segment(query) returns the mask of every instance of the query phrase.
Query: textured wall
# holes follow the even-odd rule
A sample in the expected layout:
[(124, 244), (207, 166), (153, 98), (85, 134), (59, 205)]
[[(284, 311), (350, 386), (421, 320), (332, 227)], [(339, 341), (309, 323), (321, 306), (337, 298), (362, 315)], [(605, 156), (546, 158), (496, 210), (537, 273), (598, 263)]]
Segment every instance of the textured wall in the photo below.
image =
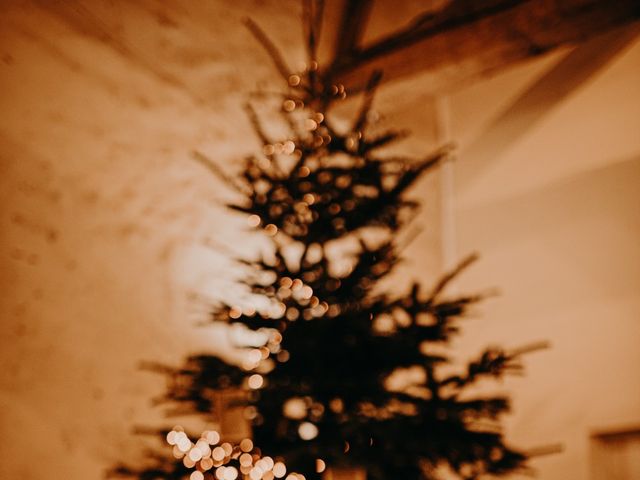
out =
[[(555, 91), (563, 89), (562, 80), (550, 75), (541, 88), (531, 81), (533, 69), (545, 70), (563, 61), (563, 54), (515, 70), (454, 95), (450, 100), (454, 134), (462, 143), (456, 170), (456, 221), (459, 252), (479, 250), (482, 260), (466, 274), (460, 288), (496, 286), (502, 295), (485, 303), (481, 320), (472, 319), (459, 346), (464, 349), (490, 342), (516, 347), (537, 340), (549, 340), (552, 349), (526, 356), (527, 378), (511, 380), (504, 385), (514, 392), (514, 412), (509, 425), (512, 440), (527, 448), (562, 443), (565, 451), (533, 461), (542, 480), (586, 479), (590, 478), (590, 434), (640, 426), (640, 386), (638, 379), (640, 332), (640, 164), (640, 43), (636, 40), (568, 94), (556, 98)], [(511, 128), (512, 137), (496, 137), (494, 129)], [(536, 103), (519, 101), (534, 89), (537, 93)], [(541, 116), (536, 109), (553, 97)]]

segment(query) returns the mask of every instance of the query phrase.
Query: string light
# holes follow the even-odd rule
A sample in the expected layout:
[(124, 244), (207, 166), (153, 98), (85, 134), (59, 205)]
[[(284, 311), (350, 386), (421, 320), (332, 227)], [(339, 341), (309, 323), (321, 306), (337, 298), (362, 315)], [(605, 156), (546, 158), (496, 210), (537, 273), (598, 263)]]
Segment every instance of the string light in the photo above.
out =
[(264, 382), (262, 375), (258, 374), (254, 374), (249, 377), (248, 382), (248, 386), (252, 389), (258, 389), (262, 387)]
[(312, 440), (317, 436), (319, 432), (317, 426), (310, 422), (304, 422), (299, 425), (298, 432), (301, 439), (306, 440)]
[(240, 443), (240, 447), (243, 452), (249, 452), (253, 450), (253, 443), (251, 439), (245, 438)]
[(265, 231), (268, 235), (273, 236), (277, 235), (278, 229), (274, 224), (269, 224), (265, 227)]
[(290, 86), (297, 86), (299, 85), (301, 81), (301, 77), (300, 76), (296, 74), (291, 74), (288, 80)]
[[(261, 456), (260, 451), (254, 447), (252, 440), (248, 438), (243, 439), (238, 445), (232, 446), (229, 442), (225, 442), (211, 450), (210, 445), (219, 443), (220, 438), (218, 432), (211, 430), (205, 430), (194, 445), (181, 427), (176, 426), (166, 435), (167, 443), (173, 446), (174, 452), (177, 447), (177, 442), (183, 443), (188, 442), (189, 446), (188, 453), (181, 456), (183, 465), (189, 469), (196, 469), (188, 475), (189, 480), (205, 480), (204, 473), (214, 469), (213, 476), (218, 480), (236, 480), (242, 475), (242, 480), (270, 480), (283, 478), (288, 470), (281, 460), (275, 461), (271, 456)], [(296, 480), (302, 480), (303, 476), (292, 474)]]
[(274, 476), (277, 478), (281, 478), (285, 476), (287, 471), (285, 464), (281, 462), (275, 462), (273, 469)]
[(247, 222), (250, 227), (254, 227), (254, 228), (259, 226), (261, 222), (261, 220), (259, 216), (254, 214), (255, 215), (251, 215), (247, 218)]

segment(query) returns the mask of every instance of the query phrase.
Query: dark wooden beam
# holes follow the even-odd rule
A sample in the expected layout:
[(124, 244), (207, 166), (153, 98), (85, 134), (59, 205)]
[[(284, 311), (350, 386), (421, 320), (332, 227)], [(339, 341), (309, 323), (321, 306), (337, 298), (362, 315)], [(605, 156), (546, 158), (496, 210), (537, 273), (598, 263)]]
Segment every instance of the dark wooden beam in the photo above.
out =
[(305, 0), (312, 3), (321, 4), (323, 12), (321, 29), (319, 39), (318, 58), (321, 65), (330, 65), (343, 62), (345, 58), (349, 58), (353, 51), (357, 50), (361, 47), (361, 43), (373, 4), (373, 0)]
[(369, 15), (373, 4), (373, 0), (345, 0), (342, 8), (340, 25), (335, 42), (333, 63), (340, 63), (342, 58), (348, 58), (359, 46), (364, 33)]
[(509, 105), (479, 134), (473, 142), (464, 148), (458, 161), (465, 165), (459, 170), (456, 179), (457, 188), (464, 189), (469, 188), (481, 174), (524, 136), (539, 124), (550, 111), (568, 97), (571, 93), (582, 86), (637, 38), (640, 32), (640, 26), (626, 26), (594, 37), (573, 50), (525, 90)]
[(539, 55), (561, 46), (579, 43), (593, 36), (640, 19), (640, 3), (636, 0), (618, 0), (614, 2), (599, 0), (490, 0), (479, 2), (468, 0), (454, 0), (442, 10), (434, 14), (426, 14), (417, 18), (406, 27), (372, 44), (353, 48), (336, 56), (336, 60), (324, 73), (327, 77), (340, 82), (353, 91), (361, 89), (373, 71), (382, 70), (386, 81), (423, 73), (434, 74), (427, 82), (435, 90), (449, 87), (467, 78), (494, 72), (520, 61)]

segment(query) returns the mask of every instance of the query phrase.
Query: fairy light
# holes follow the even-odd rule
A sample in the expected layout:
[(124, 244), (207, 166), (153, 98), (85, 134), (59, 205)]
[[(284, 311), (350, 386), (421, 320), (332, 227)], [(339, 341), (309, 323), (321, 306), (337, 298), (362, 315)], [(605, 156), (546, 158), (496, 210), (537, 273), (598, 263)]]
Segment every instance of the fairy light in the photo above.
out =
[(281, 350), (277, 355), (277, 357), (276, 357), (279, 362), (284, 363), (288, 361), (290, 357), (290, 356), (289, 352), (285, 350)]
[(248, 382), (248, 386), (252, 389), (258, 389), (262, 387), (264, 382), (262, 375), (258, 374), (254, 374), (249, 377)]
[(262, 470), (256, 467), (255, 467), (250, 470), (249, 476), (251, 480), (259, 480), (261, 479), (263, 474)]
[(231, 466), (225, 469), (223, 476), (224, 480), (235, 480), (238, 476), (238, 471), (235, 467)]
[(274, 145), (268, 144), (267, 144), (263, 146), (263, 151), (264, 155), (269, 156), (273, 155), (275, 153), (275, 149)]
[(262, 359), (262, 354), (260, 350), (258, 349), (252, 349), (248, 354), (248, 358), (249, 362), (256, 364)]
[(302, 178), (309, 176), (310, 172), (310, 171), (309, 167), (305, 166), (301, 166), (298, 172), (299, 177), (303, 177)]
[(201, 450), (197, 448), (194, 448), (189, 451), (188, 457), (194, 462), (196, 462), (202, 459), (203, 455)]
[(283, 406), (283, 414), (287, 417), (294, 420), (300, 420), (304, 419), (307, 415), (307, 407), (306, 403), (303, 399), (298, 397), (288, 399)]
[(248, 452), (252, 451), (254, 446), (252, 440), (248, 438), (244, 438), (240, 443), (240, 449), (244, 452)]
[(299, 85), (301, 81), (301, 77), (300, 76), (296, 74), (293, 74), (289, 76), (288, 82), (290, 86), (297, 86)]
[(221, 447), (215, 447), (212, 452), (212, 456), (213, 460), (218, 461), (222, 461), (225, 457), (226, 455), (224, 449)]
[(208, 457), (204, 458), (200, 461), (200, 468), (202, 468), (202, 470), (207, 471), (214, 467), (214, 462), (212, 458)]
[(283, 143), (283, 153), (290, 155), (294, 153), (295, 149), (295, 144), (293, 141), (289, 140)]
[(274, 476), (277, 478), (281, 478), (285, 476), (287, 471), (286, 466), (281, 462), (275, 462), (273, 469)]
[(216, 445), (220, 440), (220, 436), (218, 432), (214, 430), (209, 431), (209, 430), (204, 432), (202, 437), (206, 440), (209, 445)]
[(255, 215), (251, 215), (247, 218), (247, 222), (250, 227), (254, 228), (259, 226), (261, 222), (261, 220), (259, 216), (254, 214)]
[(307, 285), (306, 285), (301, 288), (300, 297), (304, 299), (309, 299), (313, 296), (313, 291), (311, 287)]
[(306, 440), (312, 440), (317, 436), (319, 432), (317, 426), (310, 422), (304, 422), (300, 424), (298, 429), (298, 433), (301, 439)]
[(265, 228), (265, 232), (270, 236), (274, 236), (277, 234), (278, 230), (278, 228), (273, 224), (268, 224)]

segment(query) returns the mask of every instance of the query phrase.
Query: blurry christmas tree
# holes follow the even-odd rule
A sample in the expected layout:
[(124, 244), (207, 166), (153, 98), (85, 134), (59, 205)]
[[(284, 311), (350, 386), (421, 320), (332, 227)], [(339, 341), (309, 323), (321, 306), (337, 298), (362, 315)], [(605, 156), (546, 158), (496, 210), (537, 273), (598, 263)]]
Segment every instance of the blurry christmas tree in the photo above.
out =
[[(453, 362), (446, 347), (469, 305), (479, 300), (479, 295), (445, 298), (444, 287), (474, 259), (470, 257), (427, 292), (416, 282), (407, 293), (398, 296), (378, 289), (379, 281), (390, 275), (399, 260), (397, 237), (418, 205), (405, 197), (408, 188), (445, 156), (444, 150), (422, 159), (384, 158), (378, 152), (400, 136), (398, 132), (370, 133), (372, 99), (381, 76), (376, 74), (370, 80), (352, 125), (341, 129), (332, 122), (331, 107), (346, 96), (344, 88), (321, 77), (315, 58), (315, 31), (310, 20), (308, 30), (309, 61), (304, 72), (292, 73), (271, 43), (253, 23), (248, 24), (272, 56), (288, 87), (275, 121), (284, 118), (290, 132), (286, 138), (268, 138), (255, 111), (249, 107), (249, 117), (262, 144), (262, 154), (248, 158), (237, 181), (225, 178), (245, 199), (230, 208), (247, 215), (248, 223), (272, 238), (273, 255), (263, 259), (242, 259), (254, 271), (246, 284), (263, 302), (245, 309), (222, 301), (212, 312), (213, 321), (240, 324), (259, 333), (260, 342), (247, 348), (243, 365), (231, 365), (211, 354), (189, 357), (182, 367), (166, 370), (170, 383), (165, 399), (206, 418), (215, 410), (215, 392), (227, 390), (247, 392), (240, 398), (252, 428), (254, 445), (309, 480), (319, 477), (326, 468), (362, 468), (370, 480), (438, 478), (442, 470), (470, 480), (486, 473), (500, 475), (525, 467), (526, 455), (505, 445), (499, 418), (510, 407), (507, 397), (473, 394), (473, 386), (480, 380), (522, 370), (517, 358), (524, 350), (509, 353), (501, 349), (489, 348), (455, 375), (440, 373)], [(192, 478), (202, 478), (271, 480), (285, 475), (283, 468), (257, 468), (258, 455), (241, 456), (256, 449), (225, 446), (218, 454), (211, 451), (220, 439), (216, 432), (203, 433), (204, 450), (188, 457), (194, 447), (181, 432), (160, 431), (174, 446), (175, 459), (170, 454), (154, 457), (155, 464), (138, 469), (121, 467), (115, 473), (143, 479), (184, 479), (196, 468)], [(329, 256), (330, 246), (355, 240), (359, 246), (348, 265)], [(226, 474), (221, 470), (230, 459), (238, 459), (240, 469)]]

